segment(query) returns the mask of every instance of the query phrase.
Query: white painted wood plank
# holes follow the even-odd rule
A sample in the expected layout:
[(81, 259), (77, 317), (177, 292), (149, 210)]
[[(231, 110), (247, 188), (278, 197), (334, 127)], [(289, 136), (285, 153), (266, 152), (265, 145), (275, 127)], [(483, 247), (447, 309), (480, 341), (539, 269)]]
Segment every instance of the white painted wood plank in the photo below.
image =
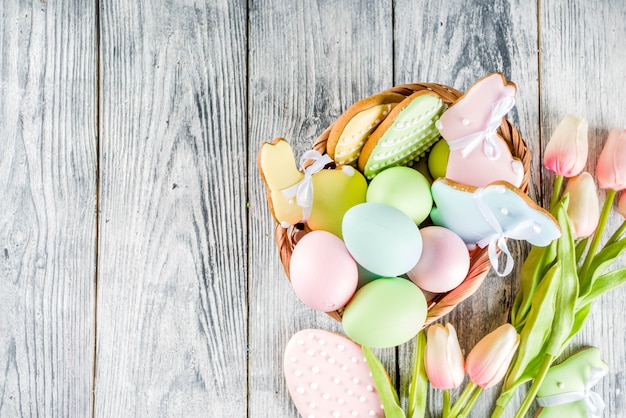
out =
[(63, 416), (90, 416), (92, 408), (96, 232), (96, 22), (93, 2), (16, 2), (7, 0), (0, 3), (0, 417)]
[(151, 2), (106, 1), (101, 3), (101, 127), (100, 222), (95, 417), (213, 416), (218, 417), (246, 417), (246, 127), (246, 4), (242, 1), (197, 2), (193, 1)]
[[(264, 186), (260, 179), (256, 162), (256, 154), (262, 141), (271, 141), (277, 137), (284, 137), (290, 141), (298, 157), (311, 146), (315, 138), (350, 105), (357, 100), (390, 87), (393, 81), (391, 3), (387, 1), (366, 3), (356, 1), (340, 2), (319, 1), (313, 2), (257, 1), (250, 4), (250, 99), (249, 138), (250, 229), (249, 264), (250, 332), (249, 401), (251, 417), (293, 417), (297, 416), (286, 389), (282, 369), (283, 350), (290, 337), (298, 331), (307, 328), (318, 328), (342, 332), (341, 326), (324, 314), (312, 311), (298, 300), (285, 276), (279, 261), (274, 239), (274, 222), (268, 210)], [(395, 378), (395, 349), (380, 353)]]
[[(517, 126), (534, 156), (531, 171), (531, 196), (538, 198), (540, 165), (537, 156), (539, 150), (537, 60), (537, 13), (535, 4), (523, 1), (505, 1), (486, 2), (471, 0), (444, 3), (426, 0), (422, 1), (397, 1), (395, 5), (395, 66), (397, 83), (422, 81), (443, 83), (465, 92), (479, 78), (496, 71), (501, 72), (518, 86), (516, 107), (507, 117)], [(456, 327), (461, 345), (467, 354), (480, 338), (507, 321), (508, 312), (517, 288), (517, 276), (522, 263), (518, 261), (513, 272), (507, 278), (500, 278), (492, 272), (475, 295), (462, 303), (449, 315), (441, 319), (441, 323), (450, 322)], [(401, 395), (406, 406), (414, 347), (412, 343), (401, 347), (399, 361), (401, 376)], [(498, 391), (494, 388), (484, 393), (470, 416), (475, 417), (489, 417)], [(430, 389), (428, 416), (440, 416), (442, 402), (442, 391)], [(521, 260), (526, 255), (526, 246), (510, 241), (509, 246), (516, 260)]]
[[(626, 128), (626, 114), (624, 110), (624, 98), (626, 94), (626, 77), (624, 72), (626, 35), (626, 3), (619, 0), (608, 0), (601, 2), (562, 2), (542, 1), (540, 7), (541, 33), (541, 73), (540, 81), (542, 145), (546, 145), (552, 132), (562, 117), (569, 113), (588, 119), (590, 150), (586, 170), (594, 174), (597, 159), (610, 129), (614, 127)], [(625, 390), (626, 358), (624, 315), (626, 308), (626, 289), (622, 287), (596, 301), (592, 312), (585, 327), (571, 344), (568, 353), (589, 345), (597, 345), (610, 368), (610, 373), (593, 389), (604, 398), (606, 405), (603, 417), (623, 417), (626, 410)], [(614, 212), (607, 228), (611, 232), (622, 222), (623, 218)], [(545, 193), (550, 194), (552, 177), (546, 174)], [(622, 257), (615, 267), (626, 266), (626, 258)]]

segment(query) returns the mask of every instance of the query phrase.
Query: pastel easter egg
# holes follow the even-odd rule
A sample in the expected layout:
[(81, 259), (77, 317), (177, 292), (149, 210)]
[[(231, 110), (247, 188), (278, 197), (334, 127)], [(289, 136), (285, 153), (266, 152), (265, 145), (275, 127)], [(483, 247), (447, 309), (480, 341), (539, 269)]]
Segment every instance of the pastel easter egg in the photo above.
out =
[(418, 225), (427, 218), (432, 208), (433, 202), (430, 190), (430, 184), (426, 178), (418, 171), (408, 167), (400, 166), (396, 166), (385, 170), (379, 173), (370, 183), (366, 196), (366, 202), (373, 202), (384, 203), (400, 210), (408, 216)]
[(308, 227), (313, 230), (322, 230), (330, 232), (342, 239), (342, 222), (344, 214), (353, 206), (365, 202), (366, 198), (367, 182), (361, 173), (350, 166), (343, 166), (333, 170), (323, 170), (313, 175), (313, 201), (311, 214), (307, 222)]
[(423, 326), (427, 312), (427, 305), (423, 294), (420, 289), (408, 280), (394, 277), (377, 279), (358, 290), (346, 307), (343, 314), (342, 323), (345, 333), (356, 342), (369, 347), (380, 348), (392, 347), (402, 344), (415, 336)]
[(356, 263), (347, 250), (343, 242), (332, 233), (325, 231), (311, 231), (303, 237), (294, 248), (290, 262), (290, 278), (296, 295), (308, 306), (316, 310), (326, 312), (335, 310), (345, 305), (355, 292), (358, 281), (358, 273)]
[(408, 272), (419, 260), (422, 249), (422, 241), (418, 227), (410, 218), (398, 209), (382, 203), (363, 203), (353, 207), (347, 211), (343, 219), (343, 236), (346, 247), (354, 259), (367, 270), (377, 275), (389, 277), (398, 276)]
[(429, 226), (421, 229), (423, 244), (423, 250), (419, 261), (408, 273), (409, 278), (422, 289), (431, 292), (440, 293), (449, 291), (457, 287), (466, 278), (470, 265), (469, 252), (463, 240), (455, 233), (445, 228), (437, 226)]
[(381, 418), (385, 416), (380, 397), (371, 373), (360, 346), (344, 336), (318, 329), (306, 329), (295, 334), (286, 345), (283, 363), (284, 374), (287, 388), (295, 406), (302, 418), (341, 417), (377, 417)]
[(435, 179), (441, 177), (446, 177), (446, 171), (450, 152), (448, 143), (444, 140), (439, 140), (432, 148), (429, 154), (428, 161), (428, 165), (431, 176)]

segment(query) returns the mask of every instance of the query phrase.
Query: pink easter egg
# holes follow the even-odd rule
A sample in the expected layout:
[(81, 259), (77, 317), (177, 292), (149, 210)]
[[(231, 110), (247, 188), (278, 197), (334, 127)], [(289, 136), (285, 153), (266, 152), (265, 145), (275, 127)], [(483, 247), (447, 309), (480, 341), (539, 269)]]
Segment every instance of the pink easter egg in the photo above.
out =
[(308, 306), (316, 310), (326, 312), (337, 310), (345, 305), (353, 295), (356, 289), (358, 281), (358, 272), (356, 263), (341, 240), (330, 232), (318, 230), (309, 232), (295, 245), (290, 262), (290, 277), (293, 288), (297, 296)]
[(467, 275), (470, 265), (470, 258), (468, 249), (462, 239), (455, 233), (445, 228), (437, 226), (431, 226), (420, 229), (423, 242), (423, 248), (421, 256), (417, 264), (407, 273), (410, 279), (420, 288), (429, 292), (441, 293), (449, 291), (461, 284)]

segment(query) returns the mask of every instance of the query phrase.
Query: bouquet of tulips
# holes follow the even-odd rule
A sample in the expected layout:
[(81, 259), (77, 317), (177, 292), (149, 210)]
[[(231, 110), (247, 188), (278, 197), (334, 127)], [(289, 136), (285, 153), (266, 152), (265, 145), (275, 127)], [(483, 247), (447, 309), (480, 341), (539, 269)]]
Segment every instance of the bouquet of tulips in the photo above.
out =
[[(607, 192), (601, 211), (594, 177), (584, 170), (588, 156), (587, 121), (568, 115), (558, 125), (545, 151), (544, 166), (555, 174), (550, 210), (559, 223), (562, 231), (561, 237), (545, 247), (533, 247), (524, 262), (520, 276), (520, 288), (510, 312), (510, 321), (483, 338), (464, 359), (453, 326), (437, 324), (418, 334), (409, 399), (409, 412), (405, 415), (379, 361), (367, 347), (363, 348), (383, 401), (387, 417), (424, 417), (428, 384), (444, 391), (442, 417), (467, 417), (483, 390), (496, 385), (505, 379), (492, 418), (501, 416), (520, 385), (533, 381), (514, 417), (521, 418), (527, 413), (551, 367), (586, 321), (595, 298), (626, 282), (626, 268), (609, 269), (626, 250), (626, 221), (602, 244), (605, 228), (617, 194), (621, 192), (617, 210), (626, 220), (626, 130), (612, 129), (597, 162), (596, 177), (599, 187)], [(466, 373), (470, 380), (452, 405), (450, 390), (459, 387), (465, 379)], [(581, 397), (590, 397), (588, 392)]]

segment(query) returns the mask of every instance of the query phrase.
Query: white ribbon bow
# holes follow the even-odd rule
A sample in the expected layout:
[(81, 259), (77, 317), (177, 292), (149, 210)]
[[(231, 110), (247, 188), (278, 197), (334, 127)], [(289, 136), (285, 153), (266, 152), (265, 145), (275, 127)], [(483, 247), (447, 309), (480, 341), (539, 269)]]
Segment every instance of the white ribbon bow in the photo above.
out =
[[(474, 194), (477, 206), (483, 217), (494, 231), (494, 233), (478, 241), (477, 245), (481, 248), (488, 246), (488, 253), (490, 261), (494, 268), (497, 274), (501, 277), (508, 275), (512, 271), (514, 264), (514, 260), (507, 246), (506, 239), (509, 238), (519, 240), (526, 240), (539, 233), (541, 229), (539, 225), (535, 222), (530, 220), (526, 220), (520, 223), (512, 229), (505, 231), (490, 208), (484, 200), (484, 190), (481, 188), (477, 188)], [(504, 270), (500, 273), (497, 247), (506, 255), (506, 264)]]
[[(280, 191), (284, 196), (289, 199), (294, 197), (297, 204), (302, 207), (302, 222), (306, 222), (311, 214), (314, 190), (313, 189), (312, 175), (322, 170), (328, 164), (333, 161), (327, 154), (322, 155), (321, 153), (315, 150), (309, 150), (303, 154), (300, 160), (300, 166), (304, 173), (304, 178), (297, 183)], [(313, 160), (314, 163), (305, 168), (304, 165), (307, 160)]]
[(500, 152), (497, 147), (497, 143), (496, 132), (501, 123), (502, 118), (511, 110), (515, 103), (515, 96), (508, 96), (494, 103), (493, 103), (487, 127), (483, 130), (465, 136), (452, 141), (447, 141), (451, 151), (462, 149), (462, 157), (464, 158), (479, 145), (483, 142), (483, 151), (489, 160), (495, 160), (499, 158)]
[(588, 417), (595, 418), (600, 418), (603, 410), (605, 408), (605, 404), (601, 396), (590, 389), (600, 381), (604, 374), (603, 369), (596, 367), (592, 367), (584, 391), (576, 391), (543, 397), (537, 397), (536, 399), (539, 406), (548, 407), (584, 400), (586, 407)]

